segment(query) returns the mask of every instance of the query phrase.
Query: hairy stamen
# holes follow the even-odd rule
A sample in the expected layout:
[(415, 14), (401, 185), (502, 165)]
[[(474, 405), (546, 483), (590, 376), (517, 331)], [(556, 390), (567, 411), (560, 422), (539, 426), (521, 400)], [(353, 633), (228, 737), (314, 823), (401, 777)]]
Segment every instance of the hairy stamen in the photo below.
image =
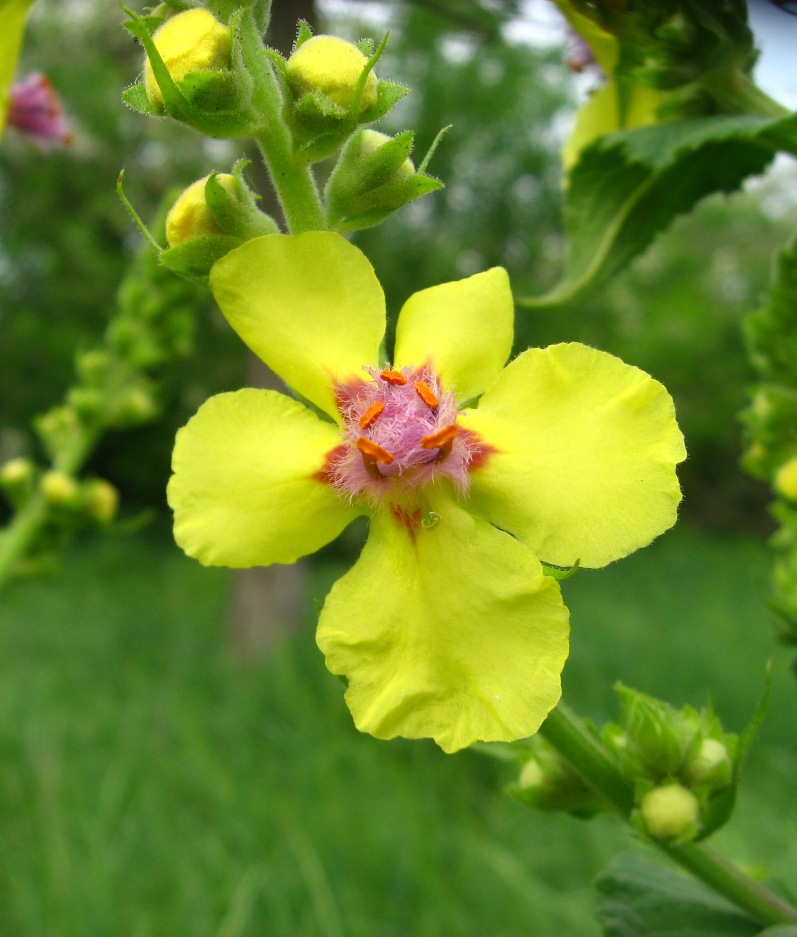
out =
[(422, 449), (439, 449), (435, 459), (442, 460), (446, 458), (450, 453), (452, 448), (453, 442), (459, 434), (459, 428), (457, 424), (449, 424), (436, 432), (422, 437), (419, 442)]

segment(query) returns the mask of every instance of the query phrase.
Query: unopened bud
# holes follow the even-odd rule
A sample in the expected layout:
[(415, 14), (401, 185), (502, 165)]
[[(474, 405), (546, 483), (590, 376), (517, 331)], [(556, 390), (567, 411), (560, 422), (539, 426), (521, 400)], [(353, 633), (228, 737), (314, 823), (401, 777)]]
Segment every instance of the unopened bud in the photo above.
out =
[[(176, 15), (163, 24), (153, 35), (153, 41), (173, 80), (177, 82), (188, 74), (203, 70), (228, 68), (230, 64), (231, 46), (230, 30), (204, 8), (192, 8)], [(150, 63), (147, 58), (144, 69), (144, 82), (148, 98), (153, 107), (163, 109), (165, 104), (162, 92), (155, 77)]]
[(689, 838), (697, 832), (700, 814), (698, 799), (690, 790), (679, 784), (675, 783), (653, 788), (643, 796), (640, 806), (640, 813), (646, 830), (654, 840), (671, 840)]
[(782, 495), (792, 501), (797, 501), (797, 457), (793, 457), (782, 465), (778, 470), (775, 476), (774, 483), (775, 489)]
[(71, 507), (78, 504), (80, 493), (79, 484), (70, 476), (60, 471), (52, 470), (45, 473), (42, 478), (41, 489), (47, 501), (53, 505), (63, 507)]
[[(166, 238), (170, 247), (174, 247), (190, 239), (223, 234), (222, 228), (218, 224), (208, 208), (205, 193), (205, 187), (210, 176), (208, 175), (192, 184), (180, 195), (167, 215), (166, 224)], [(223, 188), (233, 196), (238, 197), (238, 182), (232, 174), (217, 174), (215, 178)]]
[(727, 786), (732, 782), (733, 770), (732, 762), (727, 748), (722, 742), (712, 738), (706, 738), (701, 743), (696, 755), (690, 759), (686, 766), (686, 779), (691, 785), (708, 784), (714, 791)]
[[(287, 64), (287, 76), (290, 85), (297, 97), (310, 93), (320, 93), (345, 110), (352, 104), (358, 84), (368, 60), (356, 46), (337, 37), (318, 35), (307, 40), (289, 57)], [(371, 70), (365, 81), (359, 109), (360, 114), (373, 107), (377, 101), (377, 78)]]
[(116, 515), (119, 499), (117, 489), (111, 484), (103, 479), (93, 479), (84, 486), (85, 508), (90, 517), (101, 523), (109, 523)]
[(33, 463), (30, 459), (20, 457), (9, 460), (0, 467), (0, 483), (4, 488), (15, 489), (25, 486), (33, 478), (35, 467)]
[[(359, 156), (366, 157), (376, 152), (385, 145), (392, 142), (394, 138), (381, 132), (370, 129), (364, 129), (360, 135), (359, 142)], [(415, 166), (408, 156), (393, 172), (392, 178), (396, 180), (411, 177), (415, 172)]]

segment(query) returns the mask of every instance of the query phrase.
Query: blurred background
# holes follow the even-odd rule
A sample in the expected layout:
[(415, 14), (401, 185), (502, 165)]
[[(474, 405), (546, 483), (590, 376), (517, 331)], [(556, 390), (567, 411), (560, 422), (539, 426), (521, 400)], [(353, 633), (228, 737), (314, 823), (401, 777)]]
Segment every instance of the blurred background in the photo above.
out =
[[(439, 935), (599, 934), (590, 884), (608, 857), (631, 842), (607, 817), (588, 823), (531, 813), (499, 794), (506, 777), (491, 761), (471, 752), (447, 758), (430, 743), (380, 742), (358, 735), (312, 641), (313, 621), (327, 588), (358, 554), (360, 531), (350, 532), (305, 567), (306, 594), (297, 628), (244, 667), (226, 628), (232, 578), (187, 560), (171, 542), (164, 494), (174, 433), (209, 395), (246, 383), (246, 351), (209, 301), (198, 293), (196, 351), (163, 379), (166, 413), (156, 425), (106, 436), (89, 468), (118, 485), (129, 516), (150, 508), (155, 517), (142, 532), (77, 542), (56, 577), (13, 585), (0, 603), (0, 934), (29, 935), (420, 937)], [(795, 168), (787, 161), (737, 195), (707, 199), (607, 288), (570, 309), (517, 316), (517, 348), (578, 339), (614, 353), (661, 379), (674, 396), (690, 456), (681, 473), (685, 496), (680, 526), (646, 551), (600, 573), (581, 573), (564, 586), (574, 628), (573, 656), (565, 672), (566, 698), (598, 720), (613, 716), (612, 684), (617, 678), (679, 704), (713, 701), (728, 729), (741, 730), (762, 690), (766, 658), (776, 654), (774, 699), (732, 829), (720, 834), (726, 852), (784, 873), (797, 859), (797, 821), (790, 818), (797, 772), (788, 659), (774, 646), (765, 608), (767, 491), (740, 470), (741, 432), (737, 417), (754, 377), (745, 358), (740, 323), (764, 296), (773, 253), (797, 224)], [(501, 263), (519, 294), (540, 294), (556, 282), (564, 257), (559, 153), (579, 101), (599, 79), (569, 70), (570, 45), (554, 8), (544, 0), (327, 0), (315, 4), (274, 1), (274, 44), (286, 48), (300, 14), (344, 38), (391, 36), (378, 73), (410, 85), (413, 91), (379, 126), (385, 132), (414, 129), (419, 159), (442, 126), (453, 125), (429, 168), (448, 185), (356, 238), (381, 277), (393, 316), (413, 291)], [(167, 121), (148, 120), (123, 108), (119, 94), (141, 71), (141, 49), (122, 28), (117, 5), (78, 0), (36, 0), (19, 73), (45, 70), (61, 96), (76, 138), (71, 147), (43, 154), (8, 130), (0, 154), (0, 460), (36, 452), (29, 420), (58, 401), (71, 380), (75, 351), (100, 342), (122, 276), (141, 240), (115, 194), (116, 174), (125, 167), (127, 194), (146, 220), (166, 192), (245, 156), (234, 142), (211, 141)], [(753, 6), (762, 38), (795, 32), (796, 19), (768, 4)], [(768, 81), (785, 73), (766, 58)]]

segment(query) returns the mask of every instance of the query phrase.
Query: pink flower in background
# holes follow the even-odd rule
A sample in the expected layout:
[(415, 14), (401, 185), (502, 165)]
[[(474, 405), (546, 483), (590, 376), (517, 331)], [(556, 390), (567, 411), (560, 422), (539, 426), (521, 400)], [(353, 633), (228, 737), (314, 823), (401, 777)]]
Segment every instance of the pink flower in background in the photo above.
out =
[(39, 73), (35, 73), (12, 86), (7, 122), (26, 136), (39, 147), (44, 150), (70, 144), (74, 138), (62, 109), (60, 101), (47, 77)]

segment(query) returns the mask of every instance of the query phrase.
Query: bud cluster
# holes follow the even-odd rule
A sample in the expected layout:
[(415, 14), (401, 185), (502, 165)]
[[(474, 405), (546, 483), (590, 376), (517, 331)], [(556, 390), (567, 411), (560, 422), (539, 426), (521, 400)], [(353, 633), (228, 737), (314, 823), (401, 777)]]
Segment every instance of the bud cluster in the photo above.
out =
[(642, 833), (654, 839), (677, 843), (686, 842), (709, 833), (725, 822), (732, 806), (736, 771), (737, 737), (724, 732), (716, 716), (709, 710), (698, 711), (690, 707), (678, 710), (668, 704), (619, 684), (617, 691), (621, 706), (621, 721), (604, 727), (602, 739), (624, 776), (634, 785), (636, 808), (631, 820)]
[[(126, 26), (141, 42), (146, 52), (142, 80), (128, 88), (123, 97), (129, 106), (151, 116), (169, 116), (213, 137), (250, 137), (259, 145), (290, 229), (332, 229), (344, 233), (377, 224), (408, 202), (441, 187), (441, 183), (423, 171), (434, 146), (418, 170), (410, 158), (415, 136), (409, 131), (392, 137), (366, 127), (386, 114), (409, 89), (376, 73), (385, 45), (363, 40), (355, 44), (330, 35), (314, 35), (306, 22), (300, 22), (294, 48), (287, 58), (262, 43), (270, 4), (264, 2), (198, 3), (185, 10), (177, 0), (170, 0), (143, 17), (131, 12)], [(245, 185), (240, 164), (230, 175), (214, 173), (190, 186), (176, 201), (167, 225), (167, 249), (159, 251), (162, 262), (183, 276), (206, 284), (212, 264), (242, 241), (279, 230), (275, 221), (256, 208), (257, 196)], [(312, 175), (312, 164), (338, 154), (322, 198)]]
[(89, 525), (109, 526), (116, 516), (119, 498), (116, 489), (104, 479), (80, 477), (81, 468), (104, 430), (127, 428), (152, 420), (161, 411), (154, 378), (161, 368), (192, 349), (196, 296), (193, 286), (171, 275), (148, 249), (141, 250), (119, 289), (116, 313), (109, 325), (102, 345), (76, 354), (76, 378), (62, 402), (35, 420), (35, 429), (51, 464), (45, 469), (27, 458), (13, 458), (0, 467), (0, 489), (16, 513), (27, 512), (36, 519), (35, 532), (16, 565), (16, 573), (50, 564), (57, 551), (76, 530)]
[(566, 759), (542, 737), (537, 734), (514, 748), (521, 766), (516, 781), (507, 788), (510, 793), (527, 806), (548, 812), (566, 812), (581, 818), (589, 818), (606, 808), (606, 803), (596, 791), (590, 787)]
[(797, 421), (797, 276), (797, 242), (791, 242), (780, 255), (770, 296), (765, 306), (746, 320), (746, 338), (751, 359), (760, 379), (750, 404), (741, 416), (747, 430), (748, 446), (743, 458), (744, 468), (770, 484), (776, 499), (770, 511), (781, 526), (771, 540), (775, 558), (770, 604), (774, 612), (782, 640), (797, 645), (797, 443), (794, 432)]

